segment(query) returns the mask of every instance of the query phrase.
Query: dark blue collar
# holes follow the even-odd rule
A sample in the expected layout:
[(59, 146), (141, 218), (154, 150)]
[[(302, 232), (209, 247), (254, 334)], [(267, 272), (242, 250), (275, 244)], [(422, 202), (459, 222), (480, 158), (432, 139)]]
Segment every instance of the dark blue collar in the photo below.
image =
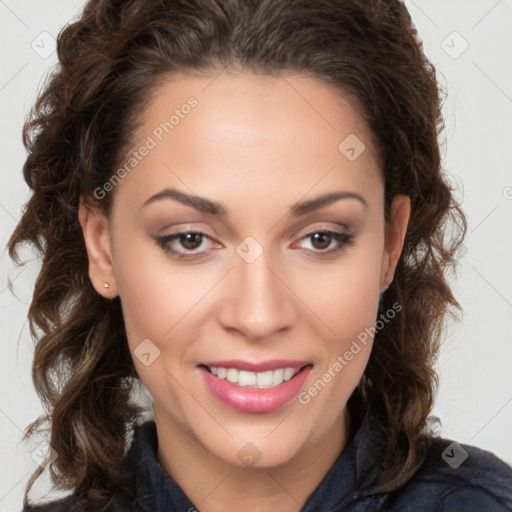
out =
[[(309, 512), (328, 511), (343, 506), (372, 492), (372, 481), (374, 474), (370, 471), (378, 441), (367, 424), (363, 424), (351, 437), (345, 448), (318, 486), (308, 498), (301, 512)], [(196, 508), (176, 482), (172, 480), (156, 457), (158, 445), (156, 425), (154, 421), (147, 421), (136, 428), (134, 440), (124, 462), (136, 482), (132, 499), (144, 510), (159, 512), (174, 510), (188, 511)]]

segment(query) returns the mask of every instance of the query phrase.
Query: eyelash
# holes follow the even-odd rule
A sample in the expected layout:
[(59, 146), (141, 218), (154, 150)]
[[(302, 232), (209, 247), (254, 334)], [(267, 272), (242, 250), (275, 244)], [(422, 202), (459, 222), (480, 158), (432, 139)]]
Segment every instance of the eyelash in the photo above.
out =
[[(341, 233), (329, 230), (318, 230), (310, 233), (300, 239), (303, 240), (311, 237), (317, 234), (324, 234), (329, 236), (339, 244), (337, 248), (328, 250), (318, 250), (314, 251), (308, 250), (308, 252), (313, 252), (315, 256), (322, 257), (326, 255), (332, 256), (342, 251), (347, 247), (353, 245), (354, 241), (354, 236), (349, 234)], [(202, 235), (203, 237), (211, 240), (211, 237), (200, 231), (182, 231), (173, 234), (155, 238), (156, 244), (172, 257), (178, 260), (189, 259), (194, 258), (199, 253), (192, 253), (184, 254), (170, 248), (169, 243), (180, 238), (182, 236), (189, 234)]]

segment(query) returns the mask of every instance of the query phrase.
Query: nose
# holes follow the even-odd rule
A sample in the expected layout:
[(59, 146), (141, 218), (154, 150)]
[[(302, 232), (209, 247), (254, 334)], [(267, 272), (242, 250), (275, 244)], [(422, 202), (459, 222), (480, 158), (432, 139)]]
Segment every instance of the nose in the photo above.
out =
[(288, 282), (286, 274), (272, 269), (269, 260), (266, 256), (266, 250), (260, 255), (253, 263), (248, 263), (241, 258), (236, 257), (235, 267), (226, 281), (226, 288), (219, 315), (219, 320), (225, 329), (238, 331), (252, 341), (261, 340), (271, 337), (274, 333), (292, 328), (298, 317), (296, 305), (298, 300), (293, 290), (293, 284)]

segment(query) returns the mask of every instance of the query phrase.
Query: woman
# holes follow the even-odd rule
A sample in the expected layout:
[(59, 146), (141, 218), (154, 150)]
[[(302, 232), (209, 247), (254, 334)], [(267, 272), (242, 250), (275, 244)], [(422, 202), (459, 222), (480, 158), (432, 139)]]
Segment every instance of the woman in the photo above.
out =
[[(23, 510), (190, 510), (369, 511), (511, 510), (512, 504), (512, 469), (492, 454), (433, 436), (428, 424), (437, 379), (433, 369), (446, 314), (459, 308), (446, 279), (467, 227), (441, 170), (438, 137), (442, 124), (435, 70), (425, 57), (405, 6), (399, 1), (315, 0), (126, 0), (90, 0), (79, 18), (58, 36), (59, 66), (39, 98), (24, 135), (29, 154), (23, 172), (33, 194), (8, 246), (13, 258), (20, 243), (31, 242), (44, 254), (28, 317), (37, 340), (33, 371), (36, 388), (48, 409), (51, 432), (50, 471), (57, 487), (74, 490), (69, 497), (42, 507), (29, 504), (28, 487)], [(155, 419), (141, 423), (142, 412), (131, 396), (139, 381), (150, 391)], [(26, 435), (34, 434), (44, 421), (31, 424)]]

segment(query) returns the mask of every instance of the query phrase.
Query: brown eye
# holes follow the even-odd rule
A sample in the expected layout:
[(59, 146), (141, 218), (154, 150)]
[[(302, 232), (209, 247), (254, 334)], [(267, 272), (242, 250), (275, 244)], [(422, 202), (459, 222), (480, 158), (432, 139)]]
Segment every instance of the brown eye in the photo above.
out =
[(155, 240), (157, 244), (162, 247), (164, 251), (170, 254), (177, 259), (189, 258), (199, 256), (200, 256), (207, 251), (198, 251), (202, 244), (206, 239), (211, 240), (211, 237), (202, 232), (190, 231), (188, 232), (180, 232), (156, 238)]
[[(308, 250), (308, 252), (317, 253), (318, 256), (335, 254), (341, 251), (353, 243), (354, 236), (344, 233), (340, 233), (328, 230), (321, 230), (309, 234), (303, 237), (302, 240), (310, 240), (313, 248)], [(331, 245), (333, 241), (336, 243), (334, 248), (328, 249)]]
[(178, 239), (181, 246), (188, 250), (195, 250), (201, 245), (203, 234), (194, 232), (192, 233), (180, 234), (177, 239)]
[(332, 236), (325, 232), (321, 232), (310, 235), (310, 236), (315, 247), (316, 248), (320, 250), (324, 250), (328, 248), (332, 240)]

